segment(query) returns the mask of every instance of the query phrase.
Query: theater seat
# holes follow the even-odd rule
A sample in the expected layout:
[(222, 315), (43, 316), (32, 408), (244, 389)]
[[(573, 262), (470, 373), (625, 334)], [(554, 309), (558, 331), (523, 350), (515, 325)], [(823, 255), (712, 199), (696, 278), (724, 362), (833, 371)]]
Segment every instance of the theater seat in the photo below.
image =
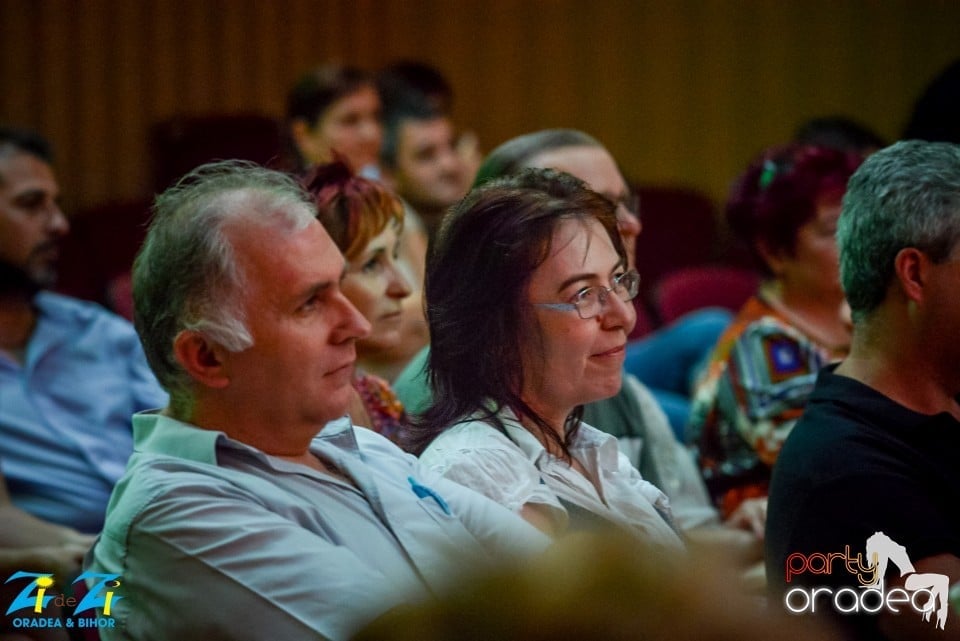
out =
[(154, 124), (150, 129), (149, 140), (154, 168), (154, 190), (159, 193), (195, 167), (213, 160), (238, 159), (249, 160), (265, 166), (277, 166), (280, 162), (283, 146), (282, 126), (275, 118), (255, 113), (234, 114), (179, 115)]
[(79, 212), (71, 220), (71, 231), (63, 241), (59, 266), (58, 290), (69, 295), (106, 304), (108, 283), (117, 276), (128, 272), (145, 235), (150, 203), (145, 199), (139, 200), (107, 203)]
[(634, 188), (639, 195), (643, 230), (637, 241), (636, 265), (641, 277), (641, 294), (649, 304), (653, 303), (653, 288), (663, 275), (686, 267), (710, 264), (716, 257), (720, 248), (716, 206), (707, 195), (696, 189), (682, 186), (641, 185)]
[(662, 323), (669, 323), (683, 315), (695, 310), (707, 307), (722, 307), (735, 312), (739, 310), (749, 297), (755, 293), (762, 277), (758, 272), (741, 268), (718, 265), (708, 265), (683, 268), (664, 275), (655, 285), (654, 300), (657, 314)]
[(126, 272), (118, 275), (109, 282), (107, 286), (106, 299), (107, 306), (113, 311), (131, 321), (133, 320), (133, 311), (132, 280), (130, 272)]
[(659, 326), (653, 315), (648, 309), (646, 301), (639, 296), (633, 301), (636, 314), (636, 322), (634, 328), (628, 336), (628, 340), (634, 340), (642, 337), (654, 331)]

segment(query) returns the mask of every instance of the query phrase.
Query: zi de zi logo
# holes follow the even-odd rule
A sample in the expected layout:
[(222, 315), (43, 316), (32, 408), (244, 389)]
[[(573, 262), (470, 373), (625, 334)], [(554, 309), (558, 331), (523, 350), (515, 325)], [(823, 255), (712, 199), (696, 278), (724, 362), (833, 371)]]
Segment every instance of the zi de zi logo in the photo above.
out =
[[(57, 583), (54, 574), (19, 571), (8, 577), (4, 583), (13, 585), (23, 581), (24, 586), (6, 609), (6, 616), (10, 617), (13, 628), (96, 628), (115, 627), (115, 621), (111, 614), (113, 606), (124, 597), (117, 593), (122, 581), (120, 575), (90, 572), (83, 572), (70, 585), (81, 588), (91, 581), (89, 589), (80, 597), (54, 591)], [(61, 616), (46, 615), (54, 606), (59, 609)]]

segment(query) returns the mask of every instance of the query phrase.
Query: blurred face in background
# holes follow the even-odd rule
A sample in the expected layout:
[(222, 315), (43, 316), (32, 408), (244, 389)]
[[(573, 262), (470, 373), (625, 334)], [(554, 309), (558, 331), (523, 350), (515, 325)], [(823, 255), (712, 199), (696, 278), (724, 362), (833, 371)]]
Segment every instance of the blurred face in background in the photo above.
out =
[(396, 166), (390, 173), (397, 192), (420, 213), (430, 213), (437, 210), (444, 210), (462, 199), (468, 191), (468, 178), (465, 165), (455, 146), (456, 141), (452, 124), (445, 116), (427, 120), (409, 119), (400, 124), (398, 135)]
[(638, 207), (632, 203), (631, 193), (612, 156), (604, 148), (595, 146), (570, 146), (548, 150), (535, 155), (526, 162), (527, 167), (550, 168), (566, 172), (584, 181), (589, 188), (617, 204), (618, 229), (627, 253), (630, 267), (635, 266), (636, 241), (642, 229), (638, 211), (632, 211)]
[(824, 300), (842, 300), (844, 296), (839, 277), (839, 254), (835, 237), (837, 223), (841, 209), (841, 202), (836, 199), (829, 199), (819, 203), (814, 217), (798, 228), (792, 253), (784, 251), (774, 255), (766, 254), (767, 262), (778, 280), (785, 286)]
[(323, 112), (312, 126), (301, 125), (293, 132), (299, 151), (309, 165), (333, 161), (333, 151), (339, 153), (353, 170), (358, 172), (367, 167), (376, 165), (382, 140), (381, 107), (379, 95), (373, 86), (363, 86), (335, 101)]
[(60, 241), (69, 232), (69, 223), (58, 205), (59, 189), (50, 165), (30, 153), (0, 150), (0, 274), (4, 286), (25, 286), (31, 288), (43, 288), (52, 286), (56, 280)]

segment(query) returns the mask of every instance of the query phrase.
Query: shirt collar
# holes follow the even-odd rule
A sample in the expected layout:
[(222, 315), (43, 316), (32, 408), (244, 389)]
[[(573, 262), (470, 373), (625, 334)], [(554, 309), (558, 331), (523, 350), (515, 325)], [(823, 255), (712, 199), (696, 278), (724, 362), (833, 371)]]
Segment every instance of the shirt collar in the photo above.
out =
[(807, 403), (827, 403), (846, 408), (857, 414), (868, 424), (887, 426), (891, 429), (904, 433), (916, 432), (920, 428), (930, 425), (937, 425), (944, 421), (951, 424), (958, 423), (949, 413), (925, 414), (909, 409), (869, 386), (853, 378), (835, 373), (839, 363), (824, 367), (818, 375), (817, 383)]
[[(615, 467), (618, 454), (616, 439), (610, 435), (595, 429), (581, 421), (581, 425), (572, 439), (568, 440), (567, 447), (571, 454), (575, 454), (579, 460), (583, 463), (597, 459), (602, 467)], [(518, 417), (512, 409), (505, 408), (500, 411), (500, 417), (508, 436), (524, 453), (531, 462), (535, 463), (547, 454), (546, 449), (534, 435), (520, 423)]]
[(515, 412), (509, 408), (503, 408), (498, 415), (501, 420), (507, 436), (525, 455), (532, 463), (536, 464), (539, 460), (547, 455), (546, 449), (534, 435), (521, 424)]
[[(133, 426), (135, 449), (139, 452), (165, 455), (218, 466), (217, 450), (226, 448), (248, 453), (270, 465), (270, 460), (265, 453), (251, 446), (231, 438), (221, 431), (201, 428), (160, 413), (160, 409), (137, 413), (133, 417)], [(359, 456), (359, 448), (348, 415), (327, 423), (310, 445), (313, 452), (328, 451), (331, 446), (341, 452), (347, 452)]]
[[(157, 410), (136, 413), (132, 419), (135, 449), (139, 452), (164, 455), (215, 465), (217, 464), (216, 449), (221, 439), (230, 440), (223, 432), (200, 428), (162, 414)], [(242, 446), (238, 441), (232, 441)]]

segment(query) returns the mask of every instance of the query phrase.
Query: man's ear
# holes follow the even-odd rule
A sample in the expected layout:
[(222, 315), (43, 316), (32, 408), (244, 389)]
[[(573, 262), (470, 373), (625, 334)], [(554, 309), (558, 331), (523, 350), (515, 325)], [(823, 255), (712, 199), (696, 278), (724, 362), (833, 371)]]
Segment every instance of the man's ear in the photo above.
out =
[(175, 337), (173, 348), (174, 357), (193, 379), (207, 387), (216, 388), (224, 388), (229, 384), (230, 380), (223, 363), (224, 347), (211, 341), (201, 333), (193, 330), (183, 330)]
[(917, 248), (909, 247), (900, 250), (894, 258), (894, 273), (906, 297), (910, 300), (919, 303), (924, 299), (924, 288), (926, 284), (928, 269), (931, 263), (928, 257)]

